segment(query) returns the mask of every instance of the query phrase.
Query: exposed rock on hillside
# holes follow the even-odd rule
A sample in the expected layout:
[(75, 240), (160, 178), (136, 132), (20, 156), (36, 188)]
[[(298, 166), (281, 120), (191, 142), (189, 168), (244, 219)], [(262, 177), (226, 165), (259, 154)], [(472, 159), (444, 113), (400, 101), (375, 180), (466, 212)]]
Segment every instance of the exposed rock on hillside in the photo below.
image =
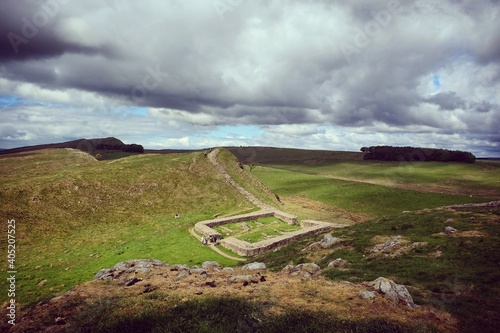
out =
[[(425, 328), (438, 327), (447, 332), (456, 331), (455, 323), (449, 315), (424, 306), (409, 312), (403, 307), (398, 306), (392, 300), (398, 300), (410, 307), (414, 307), (413, 301), (405, 287), (383, 278), (375, 280), (372, 284), (375, 289), (388, 297), (378, 297), (361, 284), (334, 282), (321, 277), (321, 268), (313, 263), (290, 265), (281, 273), (266, 271), (263, 276), (263, 269), (245, 270), (238, 268), (229, 269), (214, 262), (205, 262), (203, 267), (183, 265), (171, 265), (155, 260), (145, 260), (136, 259), (118, 263), (112, 268), (99, 271), (94, 280), (75, 287), (69, 292), (29, 309), (27, 313), (20, 313), (15, 327), (9, 328), (11, 333), (30, 332), (78, 332), (82, 313), (96, 314), (94, 308), (105, 305), (109, 306), (105, 313), (99, 313), (97, 318), (118, 316), (132, 318), (137, 317), (137, 309), (173, 309), (191, 301), (213, 298), (236, 297), (249, 302), (255, 306), (264, 306), (263, 311), (270, 317), (284, 311), (294, 311), (317, 312), (334, 314), (336, 320), (352, 320), (356, 318), (363, 321), (383, 319), (396, 323), (405, 322), (411, 324), (418, 321)], [(264, 267), (253, 263), (249, 267)]]
[(383, 277), (379, 277), (371, 283), (371, 284), (375, 290), (383, 294), (391, 300), (396, 302), (400, 301), (407, 305), (407, 306), (411, 308), (416, 308), (412, 297), (405, 286), (397, 284), (391, 280)]
[(319, 276), (321, 273), (321, 269), (317, 264), (313, 263), (302, 263), (304, 264), (299, 264), (295, 266), (291, 265), (288, 265), (284, 268), (283, 268), (282, 272), (287, 274), (293, 277), (299, 277), (308, 279), (309, 278)]
[(322, 240), (318, 242), (313, 243), (306, 248), (306, 250), (313, 249), (328, 249), (341, 242), (340, 238), (334, 237), (330, 234), (328, 233), (324, 235)]
[(347, 261), (341, 258), (338, 258), (328, 263), (327, 268), (341, 268), (345, 267), (348, 263)]

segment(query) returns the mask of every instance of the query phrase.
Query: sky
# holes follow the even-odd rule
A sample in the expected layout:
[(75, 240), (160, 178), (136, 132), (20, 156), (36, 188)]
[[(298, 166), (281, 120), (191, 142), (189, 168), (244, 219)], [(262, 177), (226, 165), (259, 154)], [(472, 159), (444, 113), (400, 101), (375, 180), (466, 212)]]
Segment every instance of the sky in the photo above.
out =
[(143, 0), (1, 0), (0, 5), (0, 149), (86, 138), (116, 137), (127, 143), (137, 143), (151, 149), (193, 149), (216, 146), (265, 146), (357, 151), (364, 146), (385, 145), (430, 147), (469, 151), (480, 157), (500, 155), (500, 0), (363, 0), (355, 1), (327, 0)]

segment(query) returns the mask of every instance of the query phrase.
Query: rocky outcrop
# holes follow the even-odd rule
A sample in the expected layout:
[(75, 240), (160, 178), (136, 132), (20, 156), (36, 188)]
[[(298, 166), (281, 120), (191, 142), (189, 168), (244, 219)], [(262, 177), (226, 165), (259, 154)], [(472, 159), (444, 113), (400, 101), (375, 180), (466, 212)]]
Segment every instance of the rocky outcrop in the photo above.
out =
[(295, 277), (299, 277), (307, 279), (310, 278), (318, 276), (321, 274), (321, 269), (317, 264), (313, 263), (302, 263), (304, 264), (299, 264), (295, 266), (291, 265), (287, 265), (286, 267), (282, 269), (282, 273)]
[(369, 254), (370, 253), (389, 252), (390, 251), (401, 244), (401, 236), (397, 236), (393, 237), (384, 243), (380, 244), (376, 244), (373, 248), (369, 250)]
[(450, 226), (447, 226), (444, 231), (445, 235), (450, 236), (451, 236), (456, 233), (457, 233), (458, 230)]
[(347, 261), (341, 258), (338, 258), (328, 263), (327, 268), (341, 268), (345, 267), (348, 263)]
[(266, 263), (258, 262), (255, 262), (244, 265), (241, 269), (244, 270), (266, 270), (267, 268), (265, 264)]
[(304, 249), (305, 251), (309, 250), (328, 249), (341, 242), (341, 239), (332, 236), (332, 235), (328, 233), (323, 236), (322, 240), (317, 242), (313, 243)]
[(109, 280), (118, 278), (124, 274), (128, 274), (141, 275), (141, 276), (146, 275), (153, 267), (157, 267), (166, 266), (163, 262), (153, 259), (133, 259), (118, 263), (112, 268), (102, 269), (94, 276), (94, 280)]
[(407, 306), (411, 308), (416, 308), (412, 297), (405, 286), (397, 284), (393, 281), (383, 277), (380, 277), (370, 283), (373, 287), (375, 291), (385, 295), (388, 298), (395, 302), (402, 302)]

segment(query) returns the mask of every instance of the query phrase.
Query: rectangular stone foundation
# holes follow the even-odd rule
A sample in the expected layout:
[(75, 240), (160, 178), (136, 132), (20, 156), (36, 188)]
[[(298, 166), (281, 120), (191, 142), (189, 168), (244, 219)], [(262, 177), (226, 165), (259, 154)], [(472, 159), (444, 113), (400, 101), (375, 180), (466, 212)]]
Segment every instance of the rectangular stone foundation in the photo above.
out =
[[(274, 249), (281, 247), (295, 240), (308, 235), (324, 232), (339, 226), (337, 225), (318, 221), (304, 220), (301, 225), (303, 229), (269, 239), (254, 243), (250, 243), (233, 237), (229, 237), (221, 240), (221, 245), (242, 256), (252, 256)], [(195, 224), (195, 230), (206, 237), (209, 236), (214, 236), (220, 239), (222, 235), (212, 228), (226, 224), (242, 222), (260, 218), (273, 216), (290, 224), (297, 225), (298, 223), (297, 217), (287, 213), (279, 211), (262, 211), (258, 212), (240, 215), (232, 217), (222, 218), (199, 222)]]

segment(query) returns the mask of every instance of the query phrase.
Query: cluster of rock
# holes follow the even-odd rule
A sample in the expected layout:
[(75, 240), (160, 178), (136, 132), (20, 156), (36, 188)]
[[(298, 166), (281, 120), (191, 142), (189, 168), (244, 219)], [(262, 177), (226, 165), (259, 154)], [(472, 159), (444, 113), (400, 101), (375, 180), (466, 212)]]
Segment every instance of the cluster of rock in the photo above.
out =
[[(197, 276), (197, 281), (201, 280), (205, 280), (204, 285), (215, 288), (220, 281), (213, 280), (213, 281), (207, 279), (212, 273), (219, 272), (224, 273), (226, 283), (231, 284), (240, 284), (244, 286), (261, 283), (267, 281), (266, 276), (262, 274), (267, 270), (266, 264), (259, 262), (253, 262), (236, 269), (231, 267), (225, 267), (214, 261), (206, 261), (201, 266), (175, 265), (170, 265), (154, 259), (133, 259), (116, 264), (113, 268), (101, 269), (94, 277), (95, 280), (117, 280), (119, 284), (128, 287), (133, 285), (143, 280), (146, 275), (152, 270), (156, 268), (163, 268), (176, 273), (174, 281), (180, 281), (192, 275)], [(377, 294), (381, 294), (393, 301), (402, 303), (411, 308), (416, 308), (411, 296), (405, 286), (397, 284), (394, 281), (381, 277), (373, 281), (365, 283), (365, 286), (369, 286), (373, 290), (360, 290), (359, 297), (366, 299), (374, 299)], [(322, 271), (321, 267), (311, 262), (294, 265), (290, 264), (283, 268), (281, 273), (291, 277), (298, 277), (304, 279), (316, 278), (320, 276)], [(348, 263), (345, 259), (337, 258), (328, 264), (327, 269), (345, 267)], [(143, 293), (152, 291), (150, 284), (145, 284)], [(200, 290), (199, 294), (203, 294)]]
[[(184, 279), (191, 275), (196, 275), (199, 279), (204, 280), (208, 278), (210, 272), (235, 272), (235, 269), (231, 267), (225, 267), (215, 261), (206, 261), (202, 263), (201, 267), (196, 265), (192, 266), (184, 264), (178, 264), (172, 265), (153, 259), (132, 259), (127, 261), (118, 263), (112, 268), (102, 269), (94, 276), (94, 280), (106, 280), (104, 281), (117, 280), (121, 284), (128, 287), (133, 285), (143, 280), (144, 278), (152, 269), (161, 267), (167, 269), (171, 272), (177, 272), (174, 281), (179, 281)], [(257, 283), (266, 281), (266, 277), (259, 274), (229, 275), (228, 280), (229, 283), (241, 283), (245, 286), (251, 283)], [(268, 269), (264, 263), (254, 262), (243, 266), (238, 270), (245, 271), (262, 271)], [(211, 287), (216, 287), (215, 281), (205, 283)], [(146, 288), (145, 292), (151, 291)]]
[(321, 274), (321, 269), (317, 264), (313, 263), (303, 263), (295, 266), (290, 264), (283, 268), (282, 272), (287, 274), (291, 276), (295, 276), (303, 278), (309, 278), (317, 276)]
[(366, 299), (374, 299), (376, 296), (376, 292), (383, 295), (389, 299), (397, 303), (400, 302), (411, 308), (416, 308), (412, 297), (407, 289), (404, 285), (397, 284), (393, 281), (384, 277), (380, 277), (375, 280), (366, 284), (375, 290), (374, 291), (362, 290), (358, 293), (360, 297)]
[(384, 243), (380, 244), (376, 244), (373, 248), (369, 250), (369, 253), (373, 253), (386, 252), (390, 251), (396, 247), (397, 246), (401, 245), (401, 236), (397, 236), (393, 237)]

